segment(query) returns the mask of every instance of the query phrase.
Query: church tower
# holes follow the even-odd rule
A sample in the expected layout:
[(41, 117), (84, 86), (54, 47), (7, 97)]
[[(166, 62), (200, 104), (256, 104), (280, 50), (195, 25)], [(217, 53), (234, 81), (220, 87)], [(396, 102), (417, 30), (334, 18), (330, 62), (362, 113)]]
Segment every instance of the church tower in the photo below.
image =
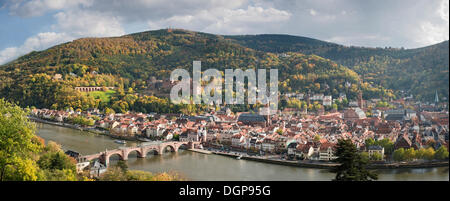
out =
[(362, 97), (362, 93), (361, 90), (358, 94), (358, 107), (362, 109), (364, 108), (364, 101)]

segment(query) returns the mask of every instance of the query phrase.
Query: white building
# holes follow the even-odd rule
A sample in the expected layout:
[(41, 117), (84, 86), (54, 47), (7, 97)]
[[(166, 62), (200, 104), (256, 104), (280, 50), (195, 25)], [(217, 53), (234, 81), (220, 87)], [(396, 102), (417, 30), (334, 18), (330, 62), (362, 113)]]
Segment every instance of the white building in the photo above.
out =
[(324, 96), (323, 99), (323, 105), (326, 106), (331, 106), (332, 104), (332, 96)]
[(369, 146), (368, 148), (369, 158), (370, 158), (375, 154), (373, 153), (377, 153), (381, 155), (381, 160), (384, 160), (384, 147), (378, 146)]

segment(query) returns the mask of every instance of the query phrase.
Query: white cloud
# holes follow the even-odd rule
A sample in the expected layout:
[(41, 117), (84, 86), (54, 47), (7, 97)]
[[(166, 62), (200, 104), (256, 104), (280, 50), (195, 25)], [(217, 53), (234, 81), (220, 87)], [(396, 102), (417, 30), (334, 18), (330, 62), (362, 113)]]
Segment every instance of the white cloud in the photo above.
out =
[(110, 16), (99, 13), (96, 13), (88, 11), (77, 11), (60, 12), (54, 15), (57, 20), (57, 24), (52, 27), (64, 33), (67, 33), (75, 37), (98, 37), (113, 36), (117, 36), (125, 34), (125, 32), (118, 17)]
[(52, 1), (48, 0), (37, 0), (26, 3), (23, 7), (15, 9), (16, 11), (25, 12), (29, 8), (37, 7), (43, 9), (40, 11), (32, 12), (28, 15), (38, 15), (43, 13), (36, 13), (52, 9), (56, 10), (66, 8), (71, 8), (66, 11), (64, 10), (59, 12), (54, 15), (57, 23), (51, 26), (53, 32), (44, 32), (28, 38), (21, 46), (15, 47), (10, 47), (0, 51), (0, 64), (3, 64), (27, 53), (38, 50), (42, 50), (52, 46), (78, 38), (83, 37), (98, 37), (117, 36), (125, 34), (125, 32), (121, 25), (120, 18), (101, 13), (92, 12), (70, 7), (72, 5), (78, 4), (85, 5), (89, 5), (90, 0), (79, 0), (75, 1), (57, 0)]
[[(332, 21), (336, 19), (336, 15), (332, 14), (329, 14), (322, 11), (320, 12), (314, 9), (309, 9), (309, 14), (314, 18), (311, 20), (322, 22)], [(341, 14), (344, 15), (346, 14), (344, 10)]]
[(0, 64), (4, 64), (4, 63), (8, 62), (17, 57), (25, 54), (31, 51), (38, 50), (42, 50), (55, 45), (72, 40), (73, 38), (63, 33), (47, 32), (43, 33), (40, 33), (35, 36), (28, 38), (24, 43), (24, 44), (18, 47), (10, 47), (0, 51)]
[(441, 19), (447, 22), (448, 24), (449, 22), (449, 1), (445, 0), (442, 0), (440, 6), (440, 8), (438, 10), (438, 14), (440, 15)]
[(430, 22), (426, 21), (421, 23), (420, 28), (417, 32), (419, 32), (415, 38), (414, 36), (414, 40), (418, 43), (424, 45), (432, 44), (444, 41), (449, 39), (448, 34), (449, 36), (449, 28), (438, 24), (434, 24)]
[(215, 33), (228, 34), (236, 34), (252, 32), (254, 27), (264, 25), (268, 23), (277, 23), (289, 20), (291, 16), (289, 12), (272, 8), (268, 8), (249, 6), (245, 9), (221, 9), (201, 10), (192, 15), (176, 16), (169, 17), (169, 18), (156, 21), (150, 20), (148, 23), (150, 29), (154, 29), (170, 27), (179, 28), (191, 29)]
[(44, 14), (49, 11), (56, 10), (73, 8), (79, 6), (91, 6), (94, 0), (32, 0), (30, 1), (19, 1), (14, 4), (10, 7), (10, 13), (14, 15), (25, 17), (29, 17), (40, 16)]
[[(12, 17), (31, 17), (45, 15), (44, 19), (48, 30), (38, 30), (44, 32), (30, 37), (21, 45), (0, 50), (0, 64), (33, 50), (39, 50), (50, 47), (60, 41), (64, 42), (73, 39), (83, 37), (96, 37), (117, 36), (129, 33), (131, 28), (133, 32), (172, 27), (221, 34), (241, 34), (282, 33), (305, 36), (322, 39), (347, 45), (374, 46), (418, 47), (448, 40), (449, 28), (448, 0), (439, 0), (435, 1), (417, 0), (413, 5), (408, 0), (386, 1), (381, 4), (377, 1), (331, 0), (317, 1), (313, 0), (295, 1), (273, 0), (173, 0), (67, 0), (0, 0), (0, 7), (8, 10)], [(53, 16), (54, 25), (47, 26), (48, 18)]]
[(436, 14), (441, 21), (421, 21), (419, 28), (415, 32), (413, 40), (421, 45), (428, 45), (433, 44), (444, 41), (449, 39), (449, 0), (442, 0), (439, 6), (440, 7), (436, 10)]
[(335, 36), (328, 39), (326, 39), (326, 41), (349, 46), (367, 46), (364, 44), (374, 44), (373, 46), (381, 41), (386, 42), (392, 39), (388, 37), (381, 35), (375, 35), (351, 34), (353, 35), (341, 36)]

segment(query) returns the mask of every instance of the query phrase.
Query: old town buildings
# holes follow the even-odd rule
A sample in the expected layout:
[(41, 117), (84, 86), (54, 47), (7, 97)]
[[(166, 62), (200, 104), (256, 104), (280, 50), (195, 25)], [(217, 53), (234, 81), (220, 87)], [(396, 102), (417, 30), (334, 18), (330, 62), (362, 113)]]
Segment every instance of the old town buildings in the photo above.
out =
[[(281, 154), (292, 160), (314, 160), (329, 161), (335, 159), (334, 150), (338, 139), (349, 139), (361, 150), (366, 151), (371, 155), (378, 153), (384, 158), (387, 151), (383, 147), (377, 146), (365, 147), (366, 139), (380, 140), (387, 139), (393, 143), (394, 149), (403, 148), (410, 148), (419, 149), (426, 146), (432, 146), (436, 149), (442, 146), (448, 147), (448, 112), (439, 112), (417, 111), (410, 109), (370, 108), (351, 107), (338, 111), (329, 110), (322, 112), (299, 112), (294, 108), (285, 108), (270, 116), (265, 116), (254, 113), (232, 113), (230, 109), (226, 108), (196, 116), (184, 116), (180, 114), (144, 114), (140, 113), (112, 114), (106, 115), (96, 111), (87, 112), (59, 111), (44, 109), (33, 109), (30, 115), (44, 119), (62, 123), (75, 116), (82, 116), (95, 122), (90, 128), (108, 131), (108, 135), (139, 139), (160, 140), (201, 141), (204, 146), (260, 154)], [(329, 97), (318, 94), (311, 97), (311, 99), (328, 101)], [(370, 101), (365, 101), (366, 106), (372, 107), (374, 104)], [(372, 114), (375, 109), (380, 112), (376, 115)]]

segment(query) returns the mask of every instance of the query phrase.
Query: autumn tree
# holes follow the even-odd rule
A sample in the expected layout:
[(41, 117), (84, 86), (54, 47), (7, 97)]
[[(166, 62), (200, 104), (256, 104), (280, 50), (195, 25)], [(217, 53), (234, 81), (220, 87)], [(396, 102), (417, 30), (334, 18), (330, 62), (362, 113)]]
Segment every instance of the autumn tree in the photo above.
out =
[(449, 155), (449, 153), (446, 147), (442, 146), (435, 152), (435, 158), (439, 160), (443, 160), (448, 159)]
[(401, 161), (405, 160), (405, 150), (402, 148), (400, 148), (396, 150), (393, 153), (393, 159), (396, 161)]
[(28, 120), (26, 112), (16, 105), (8, 102), (3, 99), (0, 99), (0, 181), (9, 180), (38, 180), (37, 171), (38, 167), (33, 159), (39, 152), (42, 147), (42, 145), (34, 134), (35, 130), (34, 124)]

